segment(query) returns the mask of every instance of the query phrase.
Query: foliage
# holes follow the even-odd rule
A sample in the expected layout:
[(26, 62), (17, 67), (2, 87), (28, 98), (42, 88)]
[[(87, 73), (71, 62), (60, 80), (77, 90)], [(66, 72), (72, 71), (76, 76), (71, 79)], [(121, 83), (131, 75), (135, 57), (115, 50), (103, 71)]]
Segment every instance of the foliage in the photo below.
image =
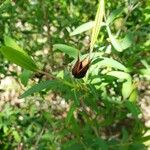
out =
[[(26, 90), (18, 97), (25, 100), (26, 107), (14, 107), (7, 103), (0, 113), (0, 147), (3, 149), (46, 149), (81, 150), (85, 149), (94, 150), (142, 150), (146, 149), (144, 142), (149, 140), (149, 136), (143, 137), (147, 129), (140, 118), (141, 112), (137, 102), (138, 98), (137, 85), (133, 78), (135, 74), (145, 77), (149, 80), (150, 61), (149, 52), (150, 44), (148, 31), (149, 31), (150, 12), (149, 1), (139, 1), (135, 0), (131, 1), (106, 1), (88, 0), (84, 1), (80, 0), (56, 0), (52, 1), (48, 0), (30, 0), (24, 1), (6, 0), (0, 3), (0, 53), (0, 73), (6, 77), (8, 74), (16, 78), (23, 85)], [(46, 108), (43, 107), (46, 103), (46, 97), (49, 93), (61, 96), (68, 104), (67, 116), (58, 119), (56, 113), (49, 104)], [(91, 62), (90, 67), (86, 75), (83, 79), (75, 79), (71, 73), (71, 67), (75, 62), (78, 55), (82, 60), (90, 55)], [(12, 62), (22, 67), (22, 73), (14, 71), (10, 73), (9, 68)], [(91, 39), (91, 44), (86, 42), (87, 39)], [(36, 106), (35, 101), (38, 101), (40, 106)]]

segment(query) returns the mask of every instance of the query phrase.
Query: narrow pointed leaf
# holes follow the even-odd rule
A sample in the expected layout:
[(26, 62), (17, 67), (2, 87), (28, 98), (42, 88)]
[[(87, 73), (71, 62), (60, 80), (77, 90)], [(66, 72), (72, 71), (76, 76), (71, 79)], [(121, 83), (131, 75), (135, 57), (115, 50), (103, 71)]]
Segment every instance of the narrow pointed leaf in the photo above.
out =
[(111, 42), (114, 48), (119, 52), (121, 52), (126, 49), (130, 47), (132, 43), (133, 35), (131, 33), (127, 33), (125, 37), (124, 38), (119, 40), (120, 39), (118, 39), (112, 34), (110, 29), (108, 25), (107, 27), (107, 31)]
[(98, 9), (96, 15), (95, 22), (94, 23), (94, 27), (92, 33), (90, 46), (90, 50), (92, 51), (95, 43), (97, 39), (100, 29), (101, 28), (104, 15), (105, 11), (105, 7), (104, 0), (100, 0), (99, 3)]
[(54, 46), (53, 44), (54, 51), (58, 50), (65, 53), (66, 54), (70, 57), (77, 58), (79, 51), (79, 50), (73, 47), (63, 44), (55, 44)]
[(28, 70), (24, 70), (20, 76), (19, 76), (22, 84), (25, 86), (27, 86), (27, 84), (32, 74), (32, 72)]
[(112, 71), (106, 74), (112, 76), (113, 76), (117, 78), (122, 80), (126, 80), (131, 81), (131, 76), (127, 73), (120, 71)]
[(132, 84), (131, 80), (128, 80), (122, 84), (122, 93), (123, 99), (127, 99), (131, 94), (134, 89), (134, 85)]
[(125, 105), (129, 111), (130, 112), (132, 113), (133, 117), (138, 118), (138, 116), (140, 112), (140, 110), (135, 103), (129, 101), (125, 101)]
[(119, 42), (114, 36), (115, 35), (112, 35), (111, 31), (108, 25), (107, 27), (107, 31), (111, 42), (113, 46), (117, 51), (122, 52), (122, 48)]
[(134, 89), (130, 95), (129, 100), (131, 102), (136, 102), (138, 99), (138, 94), (137, 89)]
[(70, 109), (67, 114), (66, 121), (66, 125), (69, 124), (73, 116), (73, 114), (76, 108), (76, 105), (73, 103), (70, 108)]
[(28, 54), (15, 42), (16, 41), (12, 39), (12, 38), (5, 35), (4, 37), (4, 41), (5, 45), (6, 46), (10, 47), (19, 51), (26, 55)]
[(111, 24), (109, 23), (113, 22), (113, 19), (114, 21), (116, 17), (117, 18), (123, 11), (123, 7), (119, 7), (121, 8), (116, 9), (113, 11), (112, 12), (108, 17), (107, 20), (107, 24)]
[(6, 46), (2, 46), (0, 49), (0, 50), (5, 57), (10, 61), (13, 63), (14, 63), (24, 68), (25, 69), (33, 71), (37, 71), (38, 68), (37, 67), (34, 62), (30, 57), (19, 50), (11, 48), (11, 47)]
[(89, 21), (91, 22), (87, 22), (83, 24), (78, 27), (72, 32), (71, 31), (70, 36), (73, 36), (81, 33), (91, 29), (94, 27), (94, 21)]
[(97, 59), (101, 61), (97, 61), (97, 62), (98, 63), (94, 64), (98, 66), (98, 68), (103, 67), (111, 67), (117, 69), (122, 70), (126, 72), (129, 70), (124, 66), (124, 65), (117, 61), (111, 58), (103, 58), (103, 60), (101, 60), (99, 58)]
[(28, 96), (41, 91), (45, 89), (49, 89), (54, 87), (52, 86), (59, 85), (59, 81), (57, 80), (47, 80), (49, 81), (44, 81), (39, 83), (35, 85), (34, 85), (22, 94), (19, 98), (24, 98)]

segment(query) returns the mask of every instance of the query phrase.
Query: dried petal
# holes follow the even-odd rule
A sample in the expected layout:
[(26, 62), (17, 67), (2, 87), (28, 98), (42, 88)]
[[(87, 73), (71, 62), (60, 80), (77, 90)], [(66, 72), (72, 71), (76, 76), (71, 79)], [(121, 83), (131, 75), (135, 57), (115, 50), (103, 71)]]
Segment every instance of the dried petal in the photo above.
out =
[(90, 57), (88, 57), (81, 61), (79, 60), (79, 56), (78, 59), (75, 64), (72, 70), (72, 74), (73, 74), (75, 78), (83, 78), (85, 76), (90, 64), (91, 60), (88, 58)]

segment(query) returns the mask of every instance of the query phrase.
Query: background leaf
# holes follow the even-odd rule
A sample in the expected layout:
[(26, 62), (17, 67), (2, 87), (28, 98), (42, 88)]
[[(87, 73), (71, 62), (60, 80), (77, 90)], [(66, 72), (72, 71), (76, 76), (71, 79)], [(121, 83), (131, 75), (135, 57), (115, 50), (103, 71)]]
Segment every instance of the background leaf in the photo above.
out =
[(4, 10), (9, 8), (10, 6), (11, 8), (11, 0), (5, 0), (0, 6), (0, 12)]
[(138, 118), (138, 116), (140, 112), (139, 108), (137, 107), (135, 103), (129, 101), (125, 101), (125, 105), (127, 108), (132, 114), (135, 118)]
[(130, 47), (131, 46), (133, 37), (131, 33), (127, 33), (125, 37), (124, 38), (119, 40), (112, 34), (110, 29), (108, 25), (107, 27), (107, 31), (111, 42), (114, 48), (119, 52), (121, 52), (126, 49)]
[(122, 51), (128, 48), (132, 45), (133, 41), (133, 34), (129, 32), (130, 33), (127, 33), (125, 37), (121, 40), (120, 44), (122, 48)]
[(110, 15), (108, 16), (107, 21), (106, 21), (108, 25), (114, 21), (123, 11), (123, 7), (119, 7), (121, 8), (118, 8), (112, 11)]
[(32, 72), (28, 70), (23, 70), (22, 74), (19, 76), (22, 84), (25, 86), (27, 86), (28, 81), (32, 74)]
[(74, 103), (73, 103), (70, 108), (69, 113), (68, 111), (67, 116), (65, 120), (66, 120), (66, 124), (69, 124), (71, 120), (71, 119), (74, 114), (73, 114), (76, 109), (76, 107)]

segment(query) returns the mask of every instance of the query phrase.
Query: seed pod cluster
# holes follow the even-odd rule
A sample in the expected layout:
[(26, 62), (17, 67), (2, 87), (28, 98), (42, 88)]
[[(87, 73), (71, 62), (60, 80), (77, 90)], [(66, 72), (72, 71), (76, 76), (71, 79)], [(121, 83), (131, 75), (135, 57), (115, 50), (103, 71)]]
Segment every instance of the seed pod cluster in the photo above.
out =
[(86, 74), (87, 70), (89, 69), (90, 63), (91, 61), (89, 57), (87, 57), (81, 61), (80, 60), (78, 55), (78, 59), (73, 67), (72, 72), (73, 76), (76, 78), (83, 78)]

